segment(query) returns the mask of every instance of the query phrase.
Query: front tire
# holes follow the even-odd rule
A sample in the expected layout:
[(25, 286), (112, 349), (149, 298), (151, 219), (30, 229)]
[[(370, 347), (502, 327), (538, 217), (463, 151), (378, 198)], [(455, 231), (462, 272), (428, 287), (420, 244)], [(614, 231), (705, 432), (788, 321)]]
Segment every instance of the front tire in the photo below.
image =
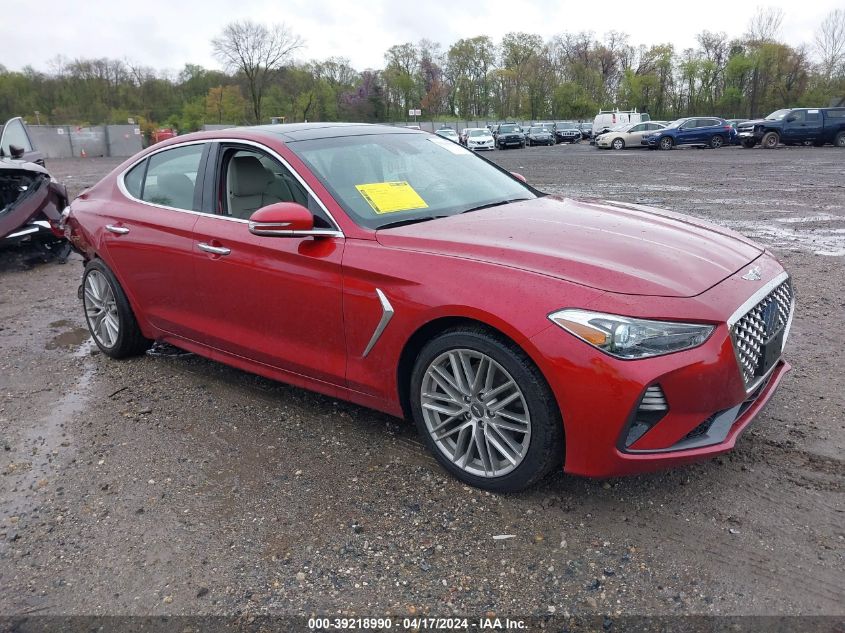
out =
[(140, 354), (150, 347), (153, 342), (143, 336), (125, 293), (110, 269), (100, 259), (93, 259), (86, 265), (82, 282), (82, 298), (86, 321), (93, 340), (104, 354), (117, 359)]
[(621, 138), (617, 138), (613, 140), (611, 145), (612, 149), (617, 150), (621, 150), (625, 148), (625, 143), (623, 139)]
[(662, 137), (659, 142), (659, 148), (662, 150), (670, 150), (674, 148), (674, 143), (671, 137)]
[(769, 149), (773, 149), (777, 147), (780, 141), (779, 135), (775, 132), (768, 132), (762, 137), (761, 144), (764, 148)]
[(561, 464), (563, 455), (563, 429), (559, 409), (551, 391), (538, 369), (521, 349), (511, 342), (482, 327), (457, 327), (444, 332), (425, 345), (416, 360), (411, 378), (411, 408), (420, 434), (440, 464), (458, 479), (470, 485), (496, 492), (513, 492), (529, 487)]

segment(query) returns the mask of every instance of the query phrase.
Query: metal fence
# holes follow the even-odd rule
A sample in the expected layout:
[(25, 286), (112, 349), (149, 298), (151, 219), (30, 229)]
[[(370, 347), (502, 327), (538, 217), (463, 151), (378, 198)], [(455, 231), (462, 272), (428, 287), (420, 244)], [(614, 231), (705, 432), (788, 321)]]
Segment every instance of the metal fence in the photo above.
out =
[(89, 127), (67, 126), (27, 125), (30, 135), (36, 148), (45, 154), (45, 158), (65, 158), (86, 156), (97, 157), (107, 156), (118, 157), (132, 156), (143, 148), (143, 138), (139, 126), (127, 125), (105, 125)]

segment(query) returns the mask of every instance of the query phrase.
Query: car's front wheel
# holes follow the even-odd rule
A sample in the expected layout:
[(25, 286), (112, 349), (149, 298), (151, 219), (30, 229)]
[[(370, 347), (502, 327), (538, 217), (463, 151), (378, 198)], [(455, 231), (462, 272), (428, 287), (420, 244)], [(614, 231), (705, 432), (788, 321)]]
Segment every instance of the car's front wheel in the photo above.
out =
[(563, 455), (563, 429), (556, 401), (541, 374), (524, 352), (512, 343), (483, 328), (463, 327), (446, 331), (426, 344), (416, 360), (411, 379), (411, 402), (414, 418), (421, 436), (442, 466), (465, 483), (491, 491), (506, 492), (521, 490), (533, 484), (561, 463)]
[(625, 141), (621, 138), (617, 138), (613, 140), (612, 144), (612, 148), (615, 150), (620, 150), (624, 149), (625, 145)]
[(93, 259), (85, 267), (82, 284), (82, 298), (86, 321), (93, 339), (102, 352), (113, 358), (122, 358), (143, 353), (153, 342), (143, 336), (127, 298), (119, 283), (109, 268), (100, 259)]
[(761, 140), (761, 144), (764, 148), (768, 149), (772, 149), (777, 147), (780, 141), (779, 135), (775, 132), (768, 132), (763, 136)]
[(672, 138), (667, 136), (660, 139), (659, 146), (661, 150), (671, 150), (674, 145)]

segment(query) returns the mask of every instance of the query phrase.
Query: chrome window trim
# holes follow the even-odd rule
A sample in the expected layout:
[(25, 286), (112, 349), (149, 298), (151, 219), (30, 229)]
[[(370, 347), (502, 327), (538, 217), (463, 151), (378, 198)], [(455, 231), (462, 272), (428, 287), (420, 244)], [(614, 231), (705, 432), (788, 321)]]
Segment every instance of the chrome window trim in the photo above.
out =
[(317, 203), (334, 225), (335, 229), (324, 229), (336, 233), (338, 237), (345, 237), (344, 233), (331, 213), (323, 202), (290, 164), (274, 150), (256, 141), (226, 137), (222, 138), (191, 140), (166, 146), (148, 153), (131, 164), (117, 176), (117, 186), (123, 196), (132, 201), (156, 208), (168, 210), (248, 224), (250, 220), (226, 216), (216, 213), (208, 213), (200, 211), (182, 209), (153, 203), (136, 198), (130, 194), (125, 185), (124, 180), (128, 172), (144, 161), (161, 152), (176, 148), (199, 144), (224, 143), (230, 143), (248, 145), (258, 148), (280, 162), (297, 180), (306, 191)]
[[(740, 379), (743, 379), (740, 363), (739, 352), (734, 341), (734, 328), (739, 320), (783, 282), (790, 279), (789, 274), (784, 271), (761, 287), (728, 318), (727, 323), (732, 345), (740, 374)], [(789, 315), (784, 330), (781, 353), (785, 347), (793, 320), (795, 304), (795, 295), (794, 288), (792, 288), (792, 298), (790, 304)], [(750, 394), (758, 388), (762, 383), (768, 379), (777, 367), (779, 363), (774, 363), (768, 371), (746, 388), (746, 393)]]
[(395, 313), (394, 309), (384, 293), (381, 289), (376, 288), (376, 293), (381, 304), (382, 310), (382, 316), (373, 333), (361, 357), (365, 358), (373, 348), (383, 333)]

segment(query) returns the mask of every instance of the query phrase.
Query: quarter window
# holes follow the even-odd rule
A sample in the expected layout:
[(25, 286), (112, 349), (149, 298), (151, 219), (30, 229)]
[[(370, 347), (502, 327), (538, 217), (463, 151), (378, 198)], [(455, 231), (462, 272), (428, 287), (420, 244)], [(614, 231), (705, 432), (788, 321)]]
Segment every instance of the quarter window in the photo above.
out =
[(141, 192), (141, 199), (152, 203), (184, 210), (198, 210), (194, 205), (196, 181), (205, 144), (196, 144), (163, 151), (150, 157)]
[(148, 161), (144, 160), (129, 171), (124, 177), (124, 185), (127, 191), (132, 197), (140, 199), (142, 191), (142, 182)]

